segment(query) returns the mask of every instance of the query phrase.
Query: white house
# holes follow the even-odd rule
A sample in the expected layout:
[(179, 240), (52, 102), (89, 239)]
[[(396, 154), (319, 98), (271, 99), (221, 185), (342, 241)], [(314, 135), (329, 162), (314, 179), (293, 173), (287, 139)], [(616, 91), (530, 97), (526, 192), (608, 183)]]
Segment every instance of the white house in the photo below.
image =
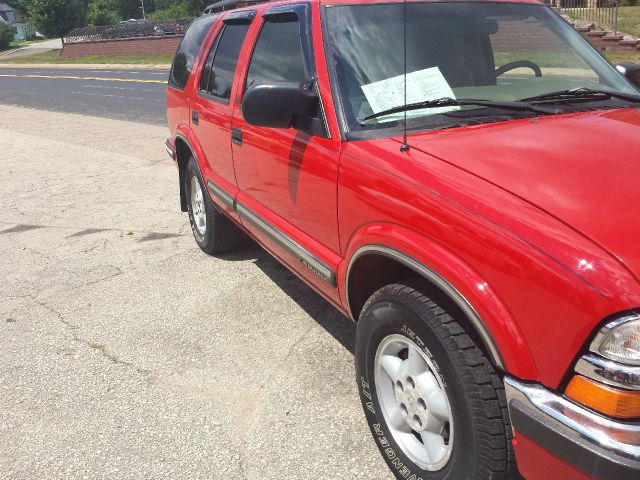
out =
[(7, 4), (0, 1), (0, 21), (13, 26), (17, 29), (17, 33), (15, 35), (15, 40), (20, 40), (33, 37), (36, 33), (34, 29), (29, 26), (25, 21), (20, 11)]

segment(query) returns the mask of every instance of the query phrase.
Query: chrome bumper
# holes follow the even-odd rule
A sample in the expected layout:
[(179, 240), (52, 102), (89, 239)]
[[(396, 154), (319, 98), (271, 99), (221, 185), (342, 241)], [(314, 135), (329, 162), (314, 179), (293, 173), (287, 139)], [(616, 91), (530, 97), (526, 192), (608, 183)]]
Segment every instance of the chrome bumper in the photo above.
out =
[(535, 383), (525, 383), (509, 377), (505, 377), (505, 388), (512, 424), (515, 430), (534, 441), (554, 455), (597, 478), (639, 478), (640, 472), (640, 423), (623, 423), (596, 414)]
[(167, 153), (171, 158), (171, 159), (175, 161), (175, 154), (173, 149), (169, 142), (169, 140), (168, 139), (165, 143), (165, 149)]

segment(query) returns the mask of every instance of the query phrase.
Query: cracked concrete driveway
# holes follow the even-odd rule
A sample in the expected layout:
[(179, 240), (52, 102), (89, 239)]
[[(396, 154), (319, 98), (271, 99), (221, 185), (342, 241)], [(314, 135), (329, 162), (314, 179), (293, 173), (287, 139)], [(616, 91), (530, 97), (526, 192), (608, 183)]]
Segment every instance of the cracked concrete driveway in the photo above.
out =
[(264, 252), (249, 241), (236, 253), (216, 258), (205, 256), (194, 244), (186, 216), (179, 211), (176, 171), (162, 148), (166, 132), (162, 127), (0, 106), (0, 436), (0, 478), (265, 479), (390, 479), (368, 431), (357, 397), (353, 367), (354, 326)]

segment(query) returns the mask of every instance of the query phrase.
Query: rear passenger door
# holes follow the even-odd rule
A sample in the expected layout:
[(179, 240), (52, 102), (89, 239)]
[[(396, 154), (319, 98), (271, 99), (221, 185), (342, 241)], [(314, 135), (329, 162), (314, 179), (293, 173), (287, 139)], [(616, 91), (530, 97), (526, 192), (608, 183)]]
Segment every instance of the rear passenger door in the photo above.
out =
[(211, 178), (213, 182), (233, 196), (237, 191), (231, 148), (231, 121), (235, 103), (232, 99), (236, 86), (238, 58), (255, 12), (254, 10), (237, 12), (226, 15), (211, 42), (196, 88), (197, 94), (192, 104), (192, 127), (196, 132), (206, 157), (206, 161), (211, 170), (205, 176)]
[(268, 7), (256, 22), (260, 22), (257, 38), (248, 62), (233, 121), (233, 155), (238, 186), (237, 209), (244, 224), (278, 257), (296, 271), (317, 289), (332, 297), (335, 295), (335, 269), (340, 260), (337, 224), (337, 181), (340, 140), (329, 138), (328, 129), (324, 135), (315, 136), (293, 129), (278, 129), (252, 126), (244, 120), (240, 106), (244, 91), (252, 86), (267, 82), (301, 82), (316, 91), (316, 74), (311, 27), (311, 7), (307, 4)]

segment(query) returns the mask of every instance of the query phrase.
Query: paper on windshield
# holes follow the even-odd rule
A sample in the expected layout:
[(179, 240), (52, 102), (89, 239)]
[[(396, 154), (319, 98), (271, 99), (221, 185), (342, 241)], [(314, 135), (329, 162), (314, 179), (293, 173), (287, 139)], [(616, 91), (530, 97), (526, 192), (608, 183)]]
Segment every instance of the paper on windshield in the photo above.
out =
[[(446, 97), (455, 98), (453, 91), (437, 66), (406, 74), (406, 103), (410, 104), (423, 101), (434, 100)], [(404, 90), (405, 74), (362, 86), (363, 92), (374, 114), (388, 109), (405, 105)], [(407, 112), (407, 118), (428, 115), (432, 115), (457, 110), (461, 107), (454, 106), (417, 110)], [(398, 113), (378, 118), (379, 123), (404, 118), (404, 113)]]

